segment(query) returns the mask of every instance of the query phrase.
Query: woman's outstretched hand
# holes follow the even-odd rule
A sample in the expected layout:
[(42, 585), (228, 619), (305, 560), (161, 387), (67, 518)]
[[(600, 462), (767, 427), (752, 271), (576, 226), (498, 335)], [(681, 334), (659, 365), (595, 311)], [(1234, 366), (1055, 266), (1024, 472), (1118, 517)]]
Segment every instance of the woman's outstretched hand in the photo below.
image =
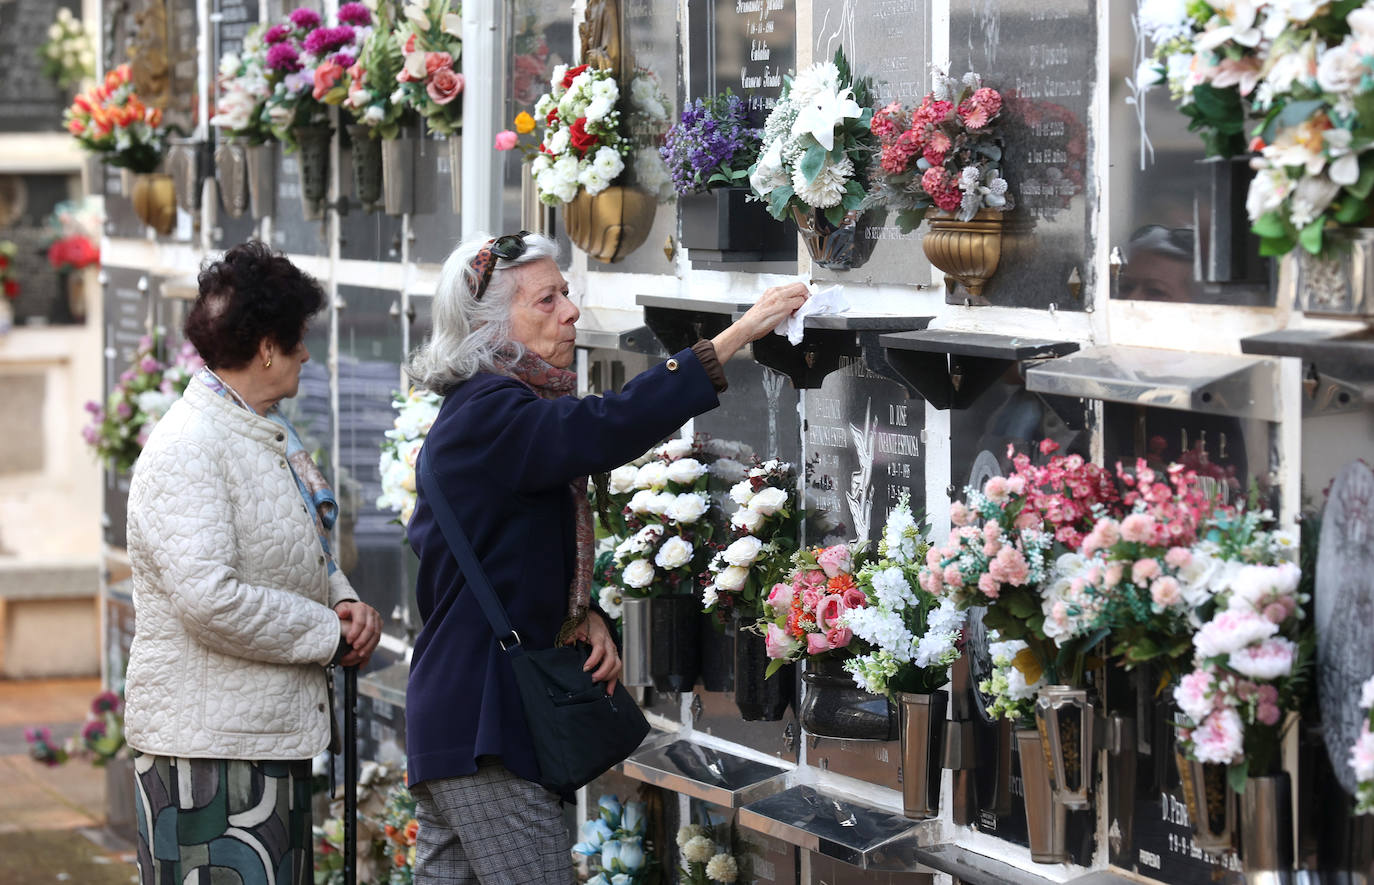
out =
[(768, 334), (805, 303), (809, 296), (807, 285), (798, 282), (767, 289), (745, 314), (711, 340), (720, 363), (726, 362), (743, 346)]

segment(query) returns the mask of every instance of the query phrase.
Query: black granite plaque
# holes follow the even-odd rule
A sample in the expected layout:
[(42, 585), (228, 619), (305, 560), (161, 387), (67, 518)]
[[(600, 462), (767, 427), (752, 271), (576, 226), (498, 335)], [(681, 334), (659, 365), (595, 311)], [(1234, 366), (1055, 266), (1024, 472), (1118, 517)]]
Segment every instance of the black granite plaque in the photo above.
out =
[[(909, 105), (918, 103), (929, 87), (930, 7), (894, 0), (817, 0), (813, 4), (813, 61), (830, 60), (842, 46), (856, 77), (871, 77), (875, 107), (897, 100)], [(921, 286), (931, 281), (931, 269), (920, 246), (921, 230), (903, 235), (892, 216), (882, 212), (865, 213), (858, 235), (871, 242), (871, 257), (858, 268), (836, 272), (813, 265), (813, 277), (859, 283), (901, 283)]]
[(71, 96), (43, 74), (39, 48), (48, 38), (46, 33), (55, 20), (58, 8), (67, 8), (80, 20), (83, 5), (75, 0), (12, 0), (0, 4), (0, 58), (6, 61), (0, 73), (0, 132), (52, 131), (61, 127), (63, 113)]
[[(121, 374), (132, 365), (140, 340), (149, 333), (153, 316), (153, 303), (146, 275), (137, 270), (108, 267), (102, 271), (104, 279), (103, 310), (105, 357), (103, 407)], [(125, 546), (126, 507), (129, 484), (129, 475), (105, 469), (105, 510), (103, 522), (106, 542), (117, 549)]]
[[(733, 828), (735, 856), (741, 873), (737, 881), (783, 885), (794, 885), (799, 879), (799, 851), (794, 845), (739, 826)], [(843, 879), (833, 879), (834, 882), (847, 881)]]
[(688, 95), (693, 99), (723, 92), (728, 88), (748, 101), (753, 120), (760, 126), (782, 92), (782, 75), (795, 69), (796, 0), (688, 0), (688, 15), (691, 52), (688, 68)]
[[(259, 22), (260, 6), (258, 0), (215, 0), (211, 35), (214, 59), (222, 59), (226, 54), (239, 52), (246, 34)], [(246, 210), (239, 218), (232, 218), (221, 206), (217, 214), (217, 224), (213, 238), (215, 245), (224, 248), (243, 242), (255, 236), (258, 224)], [(222, 129), (212, 128), (217, 146), (225, 137)], [(217, 100), (217, 90), (211, 89), (211, 103)]]
[[(953, 0), (950, 6), (950, 72), (957, 77), (970, 69), (982, 75), (985, 84), (1001, 91), (1005, 101), (1000, 128), (1004, 142), (1004, 173), (1018, 207), (1007, 216), (999, 268), (983, 295), (995, 305), (1080, 310), (1089, 305), (1099, 284), (1092, 263), (1095, 235), (1088, 207), (1095, 197), (1089, 158), (1093, 143), (1087, 128), (1095, 76), (1097, 49), (1097, 0), (1075, 0), (1049, 5), (1033, 0), (985, 3), (980, 0)], [(1070, 282), (1081, 282), (1081, 298), (1073, 294)]]
[(288, 254), (327, 255), (330, 251), (326, 239), (328, 212), (319, 221), (307, 221), (304, 216), (299, 175), (300, 152), (287, 153), (284, 147), (278, 153), (279, 159), (276, 206), (276, 212), (272, 220), (272, 246)]
[(1112, 288), (1112, 297), (1141, 300), (1248, 305), (1273, 304), (1275, 295), (1268, 284), (1270, 265), (1258, 257), (1258, 241), (1249, 231), (1244, 202), (1250, 176), (1246, 159), (1206, 161), (1201, 138), (1187, 131), (1187, 118), (1179, 112), (1166, 84), (1149, 88), (1138, 82), (1137, 69), (1153, 49), (1133, 14), (1110, 18), (1109, 127), (1113, 137), (1102, 146), (1109, 153), (1110, 241), (1124, 262)]
[(382, 613), (387, 634), (405, 638), (405, 620), (396, 610), (404, 611), (409, 590), (406, 580), (402, 529), (394, 512), (375, 506), (381, 491), (379, 464), (381, 443), (394, 421), (393, 397), (401, 388), (400, 365), (402, 354), (400, 292), (341, 285), (338, 293), (344, 305), (338, 312), (338, 458), (341, 507), (340, 560), (360, 597)]

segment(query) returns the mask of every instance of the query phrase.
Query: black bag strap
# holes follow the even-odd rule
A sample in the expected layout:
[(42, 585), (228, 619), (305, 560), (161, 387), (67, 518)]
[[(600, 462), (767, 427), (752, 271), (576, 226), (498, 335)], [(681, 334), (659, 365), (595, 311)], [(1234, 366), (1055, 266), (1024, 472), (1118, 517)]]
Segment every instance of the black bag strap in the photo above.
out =
[(426, 451), (422, 445), (417, 462), (417, 476), (428, 503), (457, 562), (503, 650), (510, 653), (520, 648), (521, 641), (484, 571), (450, 504), (442, 492), (428, 459)]

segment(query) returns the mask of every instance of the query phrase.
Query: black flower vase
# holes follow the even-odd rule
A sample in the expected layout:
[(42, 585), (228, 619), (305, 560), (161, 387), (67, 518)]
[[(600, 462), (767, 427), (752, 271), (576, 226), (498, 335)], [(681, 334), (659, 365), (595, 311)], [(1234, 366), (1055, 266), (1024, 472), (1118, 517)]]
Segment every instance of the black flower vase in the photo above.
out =
[(784, 666), (770, 678), (764, 678), (765, 671), (771, 662), (767, 655), (764, 637), (752, 630), (737, 629), (735, 643), (735, 671), (734, 690), (735, 702), (744, 721), (780, 721), (793, 697), (795, 686), (795, 667), (791, 664)]
[(663, 692), (690, 692), (698, 679), (701, 663), (701, 636), (700, 599), (695, 593), (671, 594), (653, 597), (650, 606), (650, 672), (654, 687)]
[(899, 737), (899, 720), (895, 710), (886, 697), (868, 692), (858, 687), (843, 666), (842, 657), (808, 658), (803, 669), (803, 694), (799, 716), (803, 728), (812, 735), (839, 739), (891, 741)]
[(701, 614), (701, 661), (700, 668), (702, 685), (705, 690), (715, 692), (724, 692), (732, 690), (734, 683), (734, 649), (736, 629), (734, 619), (720, 612)]

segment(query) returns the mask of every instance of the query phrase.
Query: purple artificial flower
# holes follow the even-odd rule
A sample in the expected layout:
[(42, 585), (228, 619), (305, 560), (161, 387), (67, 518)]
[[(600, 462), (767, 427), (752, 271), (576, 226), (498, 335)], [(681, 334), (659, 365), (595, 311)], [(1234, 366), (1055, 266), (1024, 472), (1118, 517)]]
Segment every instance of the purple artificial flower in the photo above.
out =
[(749, 125), (747, 107), (739, 96), (728, 94), (705, 100), (699, 99), (683, 111), (679, 120), (666, 135), (660, 154), (668, 167), (679, 195), (701, 192), (711, 187), (710, 178), (718, 172), (730, 172), (746, 168), (753, 163), (760, 149), (760, 132)]
[(334, 63), (346, 69), (352, 67), (356, 61), (355, 57), (347, 52), (338, 52), (333, 58)]
[(267, 68), (282, 73), (292, 73), (300, 70), (302, 66), (299, 59), (299, 54), (294, 46), (288, 43), (278, 43), (268, 50), (265, 61)]
[(93, 415), (97, 415), (101, 413), (102, 409), (99, 403), (95, 401), (87, 401), (84, 407), (85, 411)]
[(290, 28), (283, 24), (277, 24), (268, 29), (263, 36), (264, 43), (270, 46), (281, 42), (289, 36), (290, 32)]
[(290, 13), (289, 17), (291, 21), (296, 27), (307, 31), (316, 28), (320, 25), (321, 21), (319, 14), (313, 10), (306, 8), (299, 8)]
[(101, 714), (107, 712), (118, 712), (121, 705), (121, 700), (119, 695), (115, 692), (106, 690), (97, 695), (92, 702), (92, 712), (96, 714)]
[(133, 413), (133, 408), (127, 400), (121, 400), (116, 408), (116, 412), (120, 419), (125, 420), (129, 419)]
[(85, 442), (91, 446), (96, 446), (99, 441), (99, 436), (98, 429), (94, 426), (88, 425), (82, 429), (82, 435)]
[(161, 364), (154, 358), (150, 356), (144, 356), (140, 362), (139, 366), (140, 370), (146, 373), (153, 373), (161, 370)]
[(357, 2), (349, 2), (340, 6), (337, 13), (338, 20), (344, 23), (362, 27), (370, 25), (372, 20), (371, 13), (363, 3)]
[(105, 722), (98, 720), (88, 720), (85, 724), (82, 730), (82, 738), (87, 741), (99, 740), (106, 736), (106, 731)]
[(304, 42), (304, 50), (312, 54), (321, 57), (352, 43), (355, 39), (356, 33), (354, 29), (346, 24), (336, 27), (320, 28), (307, 35)]

